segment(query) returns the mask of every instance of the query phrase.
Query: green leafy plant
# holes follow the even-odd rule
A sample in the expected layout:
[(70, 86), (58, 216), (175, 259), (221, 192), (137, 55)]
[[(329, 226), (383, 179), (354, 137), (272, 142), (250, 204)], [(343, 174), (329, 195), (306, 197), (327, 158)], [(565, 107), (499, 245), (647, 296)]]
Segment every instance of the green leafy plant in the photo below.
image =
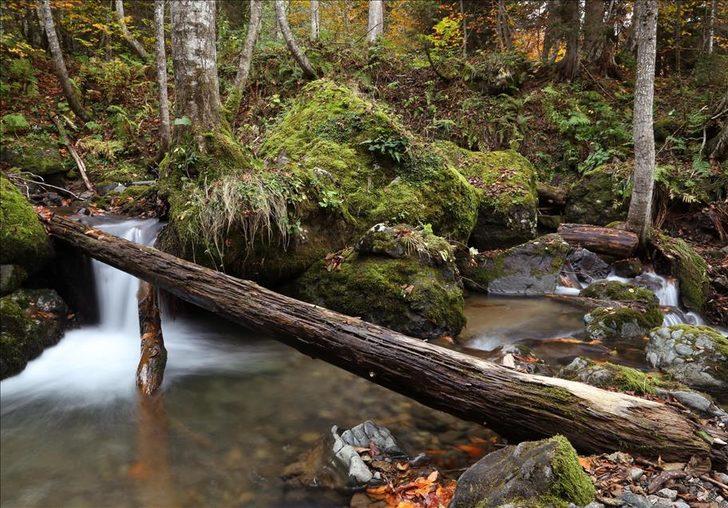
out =
[(365, 140), (360, 144), (367, 146), (369, 151), (388, 157), (397, 163), (401, 162), (407, 149), (407, 140), (402, 138), (391, 138), (379, 136), (378, 138)]

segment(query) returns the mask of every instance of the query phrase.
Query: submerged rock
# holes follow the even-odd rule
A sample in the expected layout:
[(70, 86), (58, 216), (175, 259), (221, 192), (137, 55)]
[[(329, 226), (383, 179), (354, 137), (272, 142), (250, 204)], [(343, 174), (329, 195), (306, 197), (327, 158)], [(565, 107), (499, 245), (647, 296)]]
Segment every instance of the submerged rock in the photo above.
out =
[(449, 243), (431, 232), (428, 228), (414, 228), (404, 225), (391, 227), (380, 224), (373, 227), (359, 240), (355, 246), (317, 263), (295, 282), (296, 293), (304, 300), (417, 337), (434, 338), (444, 335), (456, 336), (465, 324), (462, 286)]
[(616, 281), (597, 281), (581, 291), (580, 296), (617, 303), (613, 306), (608, 303), (589, 312), (584, 318), (588, 335), (593, 339), (617, 341), (624, 340), (629, 342), (643, 337), (653, 328), (663, 323), (663, 316), (659, 309), (659, 301), (652, 291), (637, 286)]
[(710, 281), (708, 277), (707, 264), (703, 258), (688, 244), (684, 240), (670, 237), (659, 232), (652, 240), (659, 254), (657, 265), (678, 279), (681, 301), (688, 309), (698, 312), (702, 312), (708, 299), (708, 294), (710, 286)]
[(611, 389), (623, 392), (630, 392), (641, 395), (648, 394), (654, 394), (658, 388), (666, 384), (658, 377), (640, 371), (636, 369), (607, 362), (598, 363), (583, 357), (577, 357), (568, 365), (562, 368), (557, 377), (586, 383), (600, 388)]
[(559, 274), (564, 266), (570, 246), (556, 234), (551, 234), (503, 251), (492, 251), (480, 253), (474, 255), (468, 252), (459, 256), (458, 263), (466, 285), (471, 289), (492, 294), (529, 296), (553, 293), (559, 280)]
[(582, 175), (572, 187), (568, 194), (565, 215), (565, 221), (570, 222), (592, 224), (604, 226), (614, 221), (623, 220), (626, 216), (628, 199), (630, 192), (630, 183), (631, 167), (627, 163), (600, 166)]
[(579, 464), (577, 454), (567, 439), (560, 435), (546, 440), (522, 443), (516, 446), (509, 446), (487, 455), (463, 473), (458, 482), (454, 497), (450, 506), (454, 508), (466, 508), (507, 506), (567, 506), (570, 502), (580, 506), (588, 504), (594, 499), (595, 489), (591, 480)]
[(0, 265), (10, 264), (19, 265), (29, 272), (35, 271), (43, 266), (50, 258), (52, 251), (46, 232), (31, 205), (12, 183), (0, 174)]
[(22, 289), (0, 298), (0, 379), (16, 374), (24, 368), (28, 361), (38, 356), (45, 348), (54, 344), (60, 339), (68, 310), (67, 306), (54, 290), (46, 289)]
[(646, 351), (647, 359), (652, 366), (669, 375), (678, 381), (697, 389), (723, 396), (728, 392), (728, 339), (717, 331), (707, 326), (680, 325), (656, 328), (651, 332)]

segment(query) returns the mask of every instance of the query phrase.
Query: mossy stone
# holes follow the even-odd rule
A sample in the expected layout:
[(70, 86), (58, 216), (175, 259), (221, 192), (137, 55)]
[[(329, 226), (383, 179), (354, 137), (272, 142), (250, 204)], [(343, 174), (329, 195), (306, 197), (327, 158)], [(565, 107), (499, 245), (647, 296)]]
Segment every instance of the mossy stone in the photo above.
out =
[(574, 183), (569, 192), (564, 216), (566, 222), (584, 223), (599, 225), (604, 225), (625, 219), (628, 207), (628, 202), (631, 191), (631, 185), (630, 181), (631, 169), (627, 163), (617, 163), (600, 166), (584, 174)]
[(27, 273), (21, 266), (17, 265), (4, 264), (0, 266), (0, 296), (6, 295), (18, 289), (27, 278)]
[(32, 272), (42, 267), (51, 257), (52, 251), (50, 243), (45, 230), (29, 202), (8, 179), (0, 174), (0, 246), (0, 264), (15, 264), (24, 267), (28, 272)]
[(69, 168), (67, 161), (60, 154), (57, 141), (48, 134), (43, 132), (33, 132), (26, 135), (17, 137), (9, 136), (3, 137), (0, 153), (0, 159), (19, 169), (44, 177), (66, 173)]
[(608, 362), (596, 362), (587, 358), (577, 357), (568, 365), (561, 369), (559, 377), (589, 384), (601, 388), (633, 393), (638, 395), (655, 394), (658, 388), (668, 388), (677, 384), (665, 381), (657, 374), (649, 374), (633, 368)]
[(670, 237), (662, 233), (658, 233), (653, 237), (652, 241), (662, 258), (660, 262), (665, 265), (672, 275), (676, 277), (679, 283), (680, 296), (683, 303), (688, 309), (698, 312), (702, 312), (708, 299), (708, 295), (710, 284), (706, 261), (684, 240)]

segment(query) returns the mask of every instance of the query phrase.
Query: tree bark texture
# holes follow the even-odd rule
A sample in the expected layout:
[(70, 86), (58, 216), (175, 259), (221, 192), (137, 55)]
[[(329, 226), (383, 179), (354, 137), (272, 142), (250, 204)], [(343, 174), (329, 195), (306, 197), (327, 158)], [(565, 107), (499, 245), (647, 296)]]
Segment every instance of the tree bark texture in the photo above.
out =
[(216, 130), (219, 126), (221, 121), (221, 106), (216, 58), (215, 2), (203, 0), (175, 0), (169, 4), (172, 27), (172, 51), (175, 80), (176, 108), (178, 117), (189, 117), (194, 133)]
[(504, 0), (498, 0), (497, 7), (497, 21), (499, 40), (500, 45), (502, 50), (511, 50), (513, 47), (513, 42), (512, 33)]
[(89, 121), (91, 117), (83, 107), (71, 83), (66, 65), (63, 56), (56, 31), (49, 0), (39, 0), (37, 6), (38, 16), (41, 24), (41, 28), (45, 33), (47, 38), (49, 50), (51, 55), (54, 71), (58, 79), (62, 89), (72, 111), (80, 118), (85, 121)]
[(633, 114), (633, 130), (635, 161), (632, 192), (627, 222), (628, 229), (638, 234), (643, 245), (649, 238), (652, 220), (652, 203), (654, 183), (655, 155), (655, 147), (653, 125), (653, 108), (656, 50), (656, 40), (658, 8), (657, 0), (638, 0), (635, 5), (636, 13), (635, 19), (638, 45), (636, 77)]
[(242, 52), (240, 56), (237, 73), (225, 105), (230, 120), (234, 119), (240, 107), (245, 88), (246, 88), (250, 73), (254, 50), (259, 36), (262, 23), (263, 5), (262, 0), (250, 0), (250, 18), (246, 38)]
[(156, 34), (156, 62), (157, 78), (159, 90), (159, 100), (160, 132), (162, 152), (166, 152), (169, 148), (171, 144), (171, 128), (169, 108), (167, 76), (167, 63), (165, 41), (164, 18), (165, 0), (155, 0), (155, 10), (154, 10)]
[(312, 41), (316, 41), (319, 39), (320, 31), (320, 21), (319, 0), (310, 0), (310, 10), (311, 18), (310, 16), (311, 28), (310, 38)]
[(200, 266), (148, 247), (112, 236), (57, 215), (40, 214), (50, 233), (96, 259), (141, 278), (185, 300), (252, 329), (262, 331), (308, 355), (319, 358), (432, 407), (465, 419), (485, 424), (506, 437), (521, 440), (562, 433), (580, 450), (587, 453), (614, 450), (636, 451), (647, 456), (661, 456), (666, 460), (687, 460), (693, 455), (714, 455), (723, 448), (713, 448), (697, 435), (698, 426), (673, 408), (659, 403), (566, 380), (522, 373), (417, 339), (267, 290), (250, 281), (241, 280)]
[(371, 44), (375, 43), (379, 37), (383, 35), (384, 31), (384, 9), (383, 0), (369, 0), (368, 7), (368, 16), (367, 41)]
[(134, 51), (144, 60), (148, 60), (149, 55), (142, 45), (130, 32), (126, 23), (124, 9), (123, 0), (115, 0), (115, 14), (123, 36), (125, 40)]
[(317, 74), (310, 62), (298, 45), (288, 23), (285, 7), (284, 0), (275, 0), (275, 7), (278, 24), (285, 40), (287, 46), (292, 55), (303, 71), (304, 75), (309, 78), (316, 78)]
[(164, 345), (159, 307), (159, 301), (156, 288), (147, 282), (141, 282), (138, 297), (139, 318), (141, 337), (141, 355), (136, 374), (136, 384), (142, 395), (149, 396), (155, 393), (162, 384), (167, 358), (167, 352)]
[(586, 0), (585, 6), (583, 55), (588, 62), (594, 64), (599, 60), (605, 41), (607, 34), (607, 27), (605, 24), (605, 10), (607, 6), (605, 0)]
[(580, 9), (578, 1), (568, 0), (562, 0), (559, 8), (561, 24), (566, 44), (566, 52), (563, 58), (559, 62), (558, 67), (560, 78), (570, 81), (576, 78), (579, 72), (580, 58)]
[(625, 230), (581, 224), (572, 224), (567, 223), (559, 225), (557, 232), (569, 244), (576, 247), (583, 247), (591, 251), (612, 256), (619, 259), (628, 258), (632, 256), (638, 246), (639, 240), (637, 234)]

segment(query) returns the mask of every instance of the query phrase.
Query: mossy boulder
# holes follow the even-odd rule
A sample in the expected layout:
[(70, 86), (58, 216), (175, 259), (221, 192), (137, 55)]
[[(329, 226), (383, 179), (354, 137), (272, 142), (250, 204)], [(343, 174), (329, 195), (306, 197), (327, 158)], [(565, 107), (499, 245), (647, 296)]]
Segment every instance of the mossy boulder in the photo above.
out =
[(53, 252), (44, 228), (40, 222), (37, 215), (28, 201), (8, 179), (0, 174), (0, 264), (13, 264), (22, 266), (29, 272), (33, 272), (43, 266), (48, 260)]
[(443, 239), (434, 235), (428, 227), (418, 228), (402, 225), (391, 227), (379, 223), (370, 229), (353, 248), (348, 248), (315, 264), (295, 282), (296, 293), (301, 299), (414, 336), (428, 339), (445, 335), (456, 336), (465, 325), (463, 292), (450, 245)]
[(27, 273), (21, 266), (17, 265), (4, 264), (0, 266), (0, 296), (3, 296), (13, 292), (20, 287), (27, 278)]
[(606, 225), (614, 221), (624, 220), (626, 217), (631, 189), (630, 177), (631, 173), (631, 166), (626, 163), (616, 163), (598, 167), (582, 175), (572, 186), (568, 194), (566, 207), (564, 215), (566, 222), (583, 223), (599, 225)]
[(559, 280), (559, 275), (565, 263), (570, 247), (558, 234), (550, 234), (506, 250), (481, 252), (465, 251), (458, 254), (458, 264), (465, 283), (470, 289), (493, 294), (526, 296), (553, 293)]
[(502, 506), (527, 507), (550, 507), (565, 508), (572, 505), (583, 506), (594, 500), (595, 488), (591, 480), (579, 463), (577, 454), (567, 439), (559, 435), (549, 439), (521, 443), (516, 446), (508, 446), (487, 455), (464, 472), (458, 480), (456, 490), (450, 506), (454, 508), (476, 508)]
[(468, 243), (482, 250), (510, 247), (527, 241), (536, 237), (538, 202), (536, 186), (536, 171), (527, 159), (514, 151), (473, 152), (459, 147), (453, 143), (442, 141), (435, 144), (476, 190), (478, 201), (478, 219)]
[(4, 161), (13, 166), (25, 171), (44, 177), (66, 173), (69, 169), (68, 162), (60, 155), (58, 141), (45, 132), (33, 132), (26, 135), (17, 137), (11, 136), (4, 136), (0, 150), (0, 160)]
[(45, 348), (54, 344), (60, 339), (68, 310), (65, 303), (54, 290), (42, 289), (38, 290), (19, 290), (0, 298), (0, 379), (16, 374), (24, 368), (28, 361), (38, 356)]
[(608, 362), (598, 362), (582, 357), (577, 357), (569, 364), (561, 369), (558, 376), (562, 378), (581, 382), (601, 388), (633, 393), (640, 395), (655, 394), (658, 388), (665, 388), (671, 384), (661, 379), (659, 375), (649, 374), (636, 369)]
[(728, 339), (715, 329), (705, 326), (697, 326), (680, 324), (653, 329), (646, 350), (648, 362), (654, 367), (691, 387), (718, 395), (725, 399), (728, 392)]
[(710, 283), (706, 261), (687, 243), (683, 239), (673, 238), (661, 233), (657, 233), (652, 240), (654, 246), (658, 254), (657, 264), (661, 270), (669, 273), (678, 279), (681, 302), (689, 309), (698, 312), (702, 312), (708, 299)]

